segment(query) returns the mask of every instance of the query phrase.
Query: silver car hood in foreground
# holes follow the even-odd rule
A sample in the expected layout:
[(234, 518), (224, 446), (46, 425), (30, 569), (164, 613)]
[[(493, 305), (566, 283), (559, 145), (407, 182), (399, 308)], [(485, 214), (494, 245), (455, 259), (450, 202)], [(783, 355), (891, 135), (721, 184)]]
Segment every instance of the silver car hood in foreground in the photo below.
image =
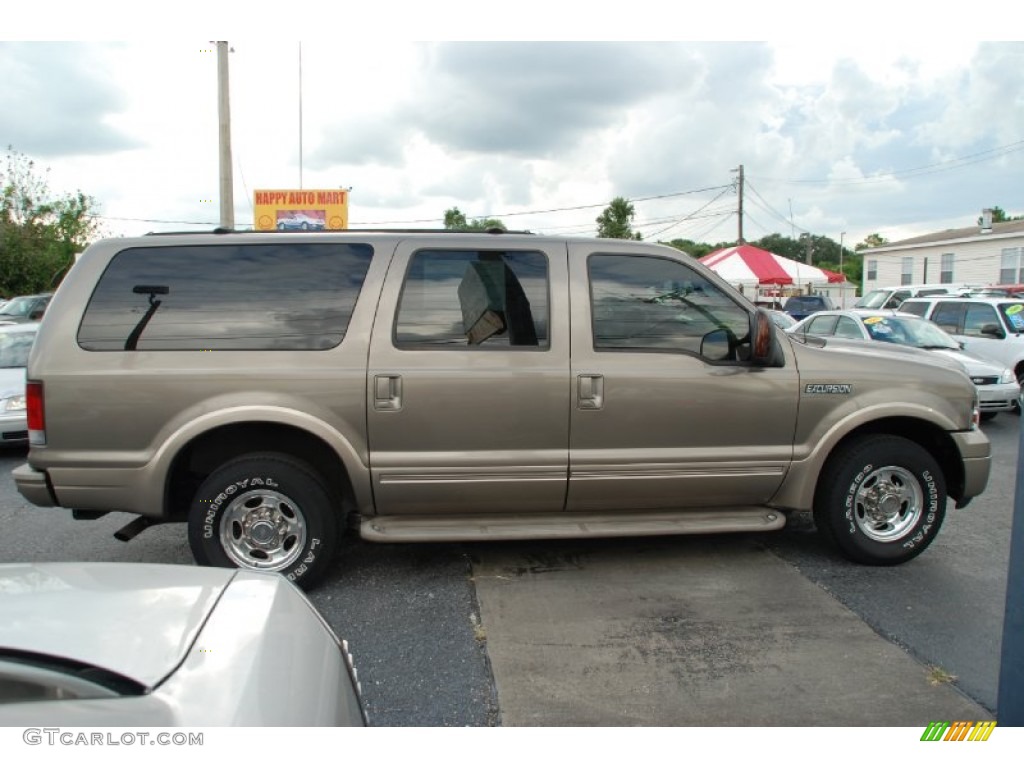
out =
[(143, 564), (55, 563), (0, 566), (0, 648), (63, 658), (110, 670), (152, 689), (181, 664), (218, 599), (238, 571), (223, 569)]
[[(133, 725), (258, 726), (365, 725), (352, 659), (303, 593), (279, 574), (195, 566), (123, 563), (55, 563), (0, 566), (0, 672), (20, 681), (43, 681), (55, 674), (73, 678), (79, 687), (102, 678), (104, 688), (64, 696), (16, 695), (0, 700), (0, 725)], [(106, 672), (123, 677), (113, 688)], [(0, 694), (5, 676), (0, 673)]]

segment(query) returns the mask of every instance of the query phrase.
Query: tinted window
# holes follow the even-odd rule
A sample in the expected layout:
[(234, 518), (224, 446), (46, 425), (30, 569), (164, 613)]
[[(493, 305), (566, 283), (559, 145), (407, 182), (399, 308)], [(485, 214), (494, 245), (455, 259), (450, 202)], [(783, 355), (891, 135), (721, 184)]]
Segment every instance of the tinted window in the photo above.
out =
[(930, 319), (944, 330), (950, 333), (957, 334), (962, 333), (961, 325), (964, 312), (964, 302), (940, 302), (937, 303)]
[(363, 244), (283, 243), (279, 244), (148, 247), (127, 249), (117, 254), (106, 269), (88, 305), (78, 333), (79, 345), (88, 350), (310, 350), (332, 348), (341, 342), (372, 257), (372, 247)]
[(699, 354), (701, 339), (711, 331), (725, 328), (737, 342), (749, 334), (750, 317), (747, 312), (716, 286), (687, 266), (669, 259), (646, 256), (611, 255), (597, 254), (588, 259), (595, 349), (621, 349), (686, 351)]
[(806, 327), (807, 333), (821, 335), (832, 335), (837, 320), (836, 316), (827, 315), (825, 316), (816, 316), (811, 318)]
[(838, 337), (850, 339), (863, 339), (864, 337), (860, 327), (857, 321), (851, 318), (845, 316), (841, 316), (837, 324), (835, 335)]
[(535, 348), (548, 346), (548, 263), (544, 254), (533, 251), (420, 251), (413, 256), (405, 278), (396, 322), (395, 343), (399, 346), (510, 348), (522, 347)]
[(911, 301), (905, 302), (900, 306), (900, 311), (915, 314), (923, 318), (927, 311), (928, 305), (924, 303), (917, 303)]
[(1002, 328), (994, 306), (989, 305), (968, 303), (966, 309), (963, 334), (970, 336), (981, 336), (983, 327), (993, 326), (1001, 332)]

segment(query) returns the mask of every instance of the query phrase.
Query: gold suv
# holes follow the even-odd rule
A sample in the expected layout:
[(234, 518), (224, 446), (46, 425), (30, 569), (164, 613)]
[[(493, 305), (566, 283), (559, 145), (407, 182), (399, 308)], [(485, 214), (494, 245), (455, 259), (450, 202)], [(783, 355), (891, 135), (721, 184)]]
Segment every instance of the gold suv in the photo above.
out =
[(988, 440), (977, 427), (976, 391), (962, 369), (942, 361), (913, 360), (897, 351), (790, 338), (729, 285), (677, 249), (637, 242), (496, 233), (351, 231), (162, 235), (96, 242), (66, 277), (45, 316), (29, 362), (27, 396), (30, 453), (14, 474), (20, 492), (37, 505), (66, 507), (85, 520), (115, 509), (140, 515), (118, 534), (126, 540), (154, 522), (187, 521), (190, 545), (199, 563), (278, 571), (306, 587), (325, 575), (341, 532), (354, 528), (367, 540), (390, 541), (625, 536), (781, 529), (789, 510), (813, 510), (819, 529), (848, 557), (865, 563), (894, 564), (917, 556), (936, 537), (949, 496), (962, 505), (985, 489), (991, 460)]

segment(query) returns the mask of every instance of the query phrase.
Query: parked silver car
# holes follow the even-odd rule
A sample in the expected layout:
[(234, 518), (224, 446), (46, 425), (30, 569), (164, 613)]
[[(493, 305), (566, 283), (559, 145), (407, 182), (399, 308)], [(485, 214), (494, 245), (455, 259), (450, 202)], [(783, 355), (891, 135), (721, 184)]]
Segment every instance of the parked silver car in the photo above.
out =
[(0, 564), (0, 726), (260, 726), (366, 725), (350, 654), (301, 591), (279, 574), (193, 566), (119, 563)]
[(1003, 366), (967, 353), (957, 341), (934, 323), (909, 313), (881, 310), (850, 310), (842, 311), (819, 312), (789, 329), (794, 334), (807, 333), (815, 335), (893, 343), (933, 352), (961, 363), (977, 388), (982, 421), (994, 418), (998, 413), (1018, 410), (1021, 390), (1013, 371)]
[(26, 407), (26, 369), (29, 354), (39, 326), (38, 322), (9, 325), (0, 325), (0, 445), (28, 443)]

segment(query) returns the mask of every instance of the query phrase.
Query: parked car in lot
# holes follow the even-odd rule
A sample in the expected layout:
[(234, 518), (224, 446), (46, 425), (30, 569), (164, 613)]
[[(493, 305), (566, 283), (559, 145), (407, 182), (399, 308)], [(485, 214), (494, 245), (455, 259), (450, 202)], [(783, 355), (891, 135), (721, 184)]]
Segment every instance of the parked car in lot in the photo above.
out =
[(784, 306), (784, 311), (796, 320), (800, 320), (816, 312), (834, 309), (835, 306), (830, 298), (826, 296), (815, 295), (789, 296)]
[(35, 295), (14, 297), (6, 301), (0, 309), (0, 324), (13, 324), (40, 320), (43, 316), (53, 295), (54, 294), (47, 293)]
[(898, 309), (904, 300), (916, 297), (924, 297), (940, 295), (964, 295), (970, 291), (972, 287), (966, 284), (938, 283), (936, 284), (914, 284), (902, 286), (893, 286), (876, 288), (868, 292), (857, 301), (853, 308), (874, 310), (881, 309)]
[(998, 413), (1019, 410), (1021, 389), (1012, 370), (966, 353), (956, 340), (932, 322), (909, 313), (888, 311), (850, 310), (817, 313), (794, 326), (790, 333), (891, 343), (930, 352), (955, 361), (962, 365), (977, 388), (982, 421), (994, 418)]
[(305, 596), (279, 574), (190, 566), (123, 563), (45, 563), (0, 566), (0, 726), (264, 726), (365, 725), (365, 719), (352, 657)]
[(1010, 297), (993, 297), (966, 296), (962, 297), (934, 297), (909, 300), (901, 306), (901, 310), (929, 319), (963, 344), (965, 350), (973, 355), (994, 361), (1013, 370), (1019, 382), (1024, 383), (1024, 300)]
[(29, 457), (13, 474), (19, 491), (35, 505), (68, 508), (83, 521), (117, 510), (139, 515), (117, 534), (127, 540), (154, 522), (184, 521), (198, 563), (280, 572), (306, 587), (324, 576), (345, 530), (382, 542), (653, 535), (778, 530), (790, 510), (812, 511), (825, 537), (858, 563), (895, 564), (917, 556), (937, 535), (949, 496), (962, 506), (985, 489), (991, 462), (989, 440), (978, 427), (977, 392), (963, 370), (933, 355), (916, 357), (872, 344), (855, 350), (793, 339), (715, 273), (674, 248), (646, 243), (512, 233), (353, 231), (346, 232), (181, 234), (99, 241), (88, 248), (62, 283), (33, 348), (28, 367)]
[(11, 325), (0, 325), (0, 445), (9, 444), (24, 444), (28, 441), (26, 402), (26, 370), (29, 354), (39, 326), (39, 323), (22, 323)]

